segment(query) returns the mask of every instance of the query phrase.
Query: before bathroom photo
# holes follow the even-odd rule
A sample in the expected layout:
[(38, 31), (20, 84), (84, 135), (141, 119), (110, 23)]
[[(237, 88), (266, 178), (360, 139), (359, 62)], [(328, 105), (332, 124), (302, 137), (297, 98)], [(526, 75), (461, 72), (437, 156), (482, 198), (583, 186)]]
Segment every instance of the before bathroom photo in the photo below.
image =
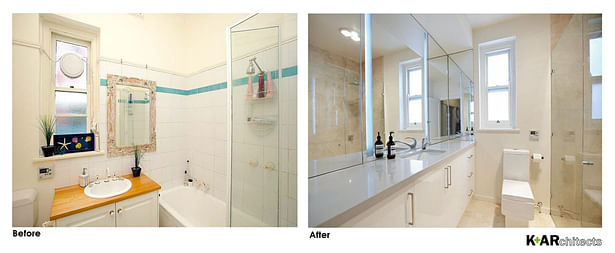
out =
[(138, 13), (116, 14), (37, 14), (15, 13), (13, 17), (13, 96), (31, 98), (13, 101), (13, 200), (12, 225), (18, 227), (295, 227), (297, 223), (296, 113), (297, 35), (296, 14), (160, 14)]
[(380, 1), (245, 1), (130, 1), (108, 0), (103, 3), (68, 0), (23, 0), (7, 3), (4, 13), (4, 75), (11, 78), (3, 97), (3, 114), (12, 123), (0, 125), (11, 142), (1, 146), (7, 175), (0, 178), (4, 234), (1, 238), (7, 252), (341, 252), (431, 252), (458, 251), (519, 253), (530, 250), (599, 251), (613, 252), (611, 188), (613, 149), (612, 123), (612, 86), (608, 85), (613, 13), (607, 1), (583, 0), (493, 2), (488, 0)]

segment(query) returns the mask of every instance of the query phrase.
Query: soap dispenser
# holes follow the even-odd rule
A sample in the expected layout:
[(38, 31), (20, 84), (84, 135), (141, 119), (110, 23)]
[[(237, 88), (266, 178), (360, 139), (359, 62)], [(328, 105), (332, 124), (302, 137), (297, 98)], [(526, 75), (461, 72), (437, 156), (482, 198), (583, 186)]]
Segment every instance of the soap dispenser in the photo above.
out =
[(377, 139), (374, 146), (375, 148), (375, 157), (378, 158), (382, 158), (384, 154), (384, 144), (381, 139), (380, 132), (378, 132)]
[(395, 132), (390, 132), (390, 134), (388, 142), (386, 143), (387, 147), (387, 158), (390, 159), (394, 159), (395, 157), (395, 143), (393, 140), (393, 136), (391, 135)]
[(87, 169), (88, 168), (83, 168), (82, 173), (79, 177), (79, 183), (80, 187), (86, 187), (89, 183), (89, 175)]

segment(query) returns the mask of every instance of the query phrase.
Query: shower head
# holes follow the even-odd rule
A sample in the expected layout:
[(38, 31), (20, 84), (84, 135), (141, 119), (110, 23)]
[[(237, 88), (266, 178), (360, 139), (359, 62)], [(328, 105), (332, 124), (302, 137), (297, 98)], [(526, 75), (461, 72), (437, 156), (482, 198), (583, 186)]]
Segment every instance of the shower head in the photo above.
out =
[(255, 59), (254, 57), (254, 59), (250, 59), (249, 61), (249, 65), (247, 69), (246, 74), (251, 75), (255, 73), (254, 68), (253, 60)]
[(256, 61), (256, 57), (249, 59), (249, 64), (248, 68), (246, 72), (247, 74), (251, 75), (255, 73), (254, 64), (258, 69), (260, 74), (264, 73), (264, 72), (261, 68)]

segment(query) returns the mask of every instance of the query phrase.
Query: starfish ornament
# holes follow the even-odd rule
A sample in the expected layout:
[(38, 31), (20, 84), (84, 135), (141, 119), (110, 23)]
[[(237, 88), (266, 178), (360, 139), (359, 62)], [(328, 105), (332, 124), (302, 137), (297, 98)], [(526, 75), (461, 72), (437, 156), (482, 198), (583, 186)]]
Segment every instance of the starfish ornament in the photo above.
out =
[(56, 143), (61, 145), (61, 146), (59, 150), (61, 151), (62, 149), (66, 149), (67, 152), (69, 150), (67, 146), (72, 143), (70, 142), (67, 143), (66, 141), (66, 137), (65, 139), (64, 137), (63, 142), (58, 142)]

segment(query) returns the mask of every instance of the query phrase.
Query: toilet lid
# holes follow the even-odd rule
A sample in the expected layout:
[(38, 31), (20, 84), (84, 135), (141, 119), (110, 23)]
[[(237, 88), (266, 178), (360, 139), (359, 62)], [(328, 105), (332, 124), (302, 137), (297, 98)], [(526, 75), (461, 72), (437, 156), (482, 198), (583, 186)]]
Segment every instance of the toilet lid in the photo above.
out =
[(509, 180), (504, 180), (502, 187), (502, 199), (506, 199), (516, 201), (533, 203), (534, 199), (531, 188), (528, 182), (523, 181)]

